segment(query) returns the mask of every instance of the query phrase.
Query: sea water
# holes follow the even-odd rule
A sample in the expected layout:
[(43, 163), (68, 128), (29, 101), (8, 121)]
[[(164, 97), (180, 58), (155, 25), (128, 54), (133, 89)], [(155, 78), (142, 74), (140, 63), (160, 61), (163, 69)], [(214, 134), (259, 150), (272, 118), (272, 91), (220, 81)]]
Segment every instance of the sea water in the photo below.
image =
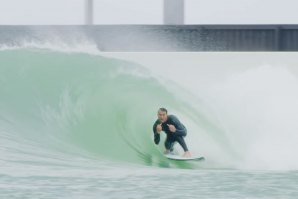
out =
[[(269, 198), (298, 198), (298, 162), (297, 158), (298, 124), (298, 96), (297, 55), (293, 54), (243, 53), (97, 53), (60, 51), (56, 49), (43, 49), (35, 47), (3, 48), (0, 52), (0, 198), (10, 199), (19, 198), (187, 198)], [(193, 155), (204, 155), (206, 161), (177, 161), (169, 160), (163, 156), (165, 134), (162, 134), (160, 145), (154, 145), (152, 128), (158, 107), (166, 107), (170, 114), (175, 114), (188, 129), (186, 140)], [(182, 153), (181, 147), (176, 144), (176, 153)]]

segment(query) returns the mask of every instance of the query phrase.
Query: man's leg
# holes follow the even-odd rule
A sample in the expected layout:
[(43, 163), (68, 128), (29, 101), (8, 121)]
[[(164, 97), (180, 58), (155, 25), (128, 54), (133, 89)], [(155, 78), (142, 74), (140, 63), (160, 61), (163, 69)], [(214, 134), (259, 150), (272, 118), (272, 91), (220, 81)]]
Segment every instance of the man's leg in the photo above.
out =
[(175, 140), (181, 145), (184, 151), (183, 157), (191, 157), (191, 155), (186, 144), (183, 136), (175, 136)]
[(172, 138), (167, 137), (165, 141), (165, 145), (166, 151), (165, 152), (166, 154), (172, 152), (173, 151), (173, 147), (175, 143), (175, 140), (171, 139)]
[(188, 151), (188, 148), (183, 137), (181, 136), (175, 136), (175, 140), (180, 144), (184, 151), (184, 152)]

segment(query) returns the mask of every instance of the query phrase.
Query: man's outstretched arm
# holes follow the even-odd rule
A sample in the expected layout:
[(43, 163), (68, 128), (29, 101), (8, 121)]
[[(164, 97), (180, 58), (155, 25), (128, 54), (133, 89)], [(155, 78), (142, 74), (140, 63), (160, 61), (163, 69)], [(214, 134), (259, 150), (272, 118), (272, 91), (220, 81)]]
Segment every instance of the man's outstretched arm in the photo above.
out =
[(158, 123), (156, 121), (153, 126), (154, 140), (155, 144), (159, 144), (160, 140), (160, 135), (157, 131), (156, 128)]

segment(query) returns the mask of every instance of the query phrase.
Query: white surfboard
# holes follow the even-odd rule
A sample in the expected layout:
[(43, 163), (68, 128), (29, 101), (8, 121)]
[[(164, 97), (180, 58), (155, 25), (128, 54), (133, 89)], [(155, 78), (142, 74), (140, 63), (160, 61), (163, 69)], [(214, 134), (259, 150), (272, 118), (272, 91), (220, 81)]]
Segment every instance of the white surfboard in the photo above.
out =
[(199, 161), (200, 160), (204, 160), (205, 158), (201, 156), (184, 157), (183, 157), (179, 155), (171, 154), (165, 154), (165, 158), (166, 157), (169, 159), (175, 160), (186, 161), (195, 160)]

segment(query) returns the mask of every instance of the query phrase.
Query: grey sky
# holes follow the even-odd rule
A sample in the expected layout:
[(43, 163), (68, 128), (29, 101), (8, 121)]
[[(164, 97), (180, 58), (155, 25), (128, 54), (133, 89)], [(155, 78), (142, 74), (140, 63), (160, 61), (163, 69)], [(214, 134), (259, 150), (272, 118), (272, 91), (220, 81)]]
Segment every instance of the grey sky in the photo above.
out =
[[(298, 14), (297, 10), (298, 4), (298, 0), (207, 0), (185, 0), (185, 24), (277, 24), (298, 24)], [(84, 0), (0, 0), (0, 24), (79, 24), (84, 24)], [(97, 24), (162, 24), (162, 4), (163, 0), (95, 0), (94, 23)]]

